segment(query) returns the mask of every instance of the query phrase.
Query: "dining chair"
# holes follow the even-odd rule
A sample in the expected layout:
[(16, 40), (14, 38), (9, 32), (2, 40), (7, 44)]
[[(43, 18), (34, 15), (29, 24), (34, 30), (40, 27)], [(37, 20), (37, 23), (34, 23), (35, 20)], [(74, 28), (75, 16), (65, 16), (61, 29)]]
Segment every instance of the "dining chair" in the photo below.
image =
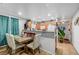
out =
[(40, 42), (39, 41), (41, 34), (37, 34), (36, 36), (35, 34), (34, 41), (32, 43), (28, 44), (27, 43), (27, 47), (31, 49), (33, 54), (35, 54), (35, 53), (38, 48), (39, 54), (40, 52)]
[(16, 43), (13, 35), (11, 34), (6, 33), (6, 36), (9, 49), (10, 53), (11, 54), (15, 54), (17, 48), (18, 49), (24, 47), (24, 45), (22, 44)]

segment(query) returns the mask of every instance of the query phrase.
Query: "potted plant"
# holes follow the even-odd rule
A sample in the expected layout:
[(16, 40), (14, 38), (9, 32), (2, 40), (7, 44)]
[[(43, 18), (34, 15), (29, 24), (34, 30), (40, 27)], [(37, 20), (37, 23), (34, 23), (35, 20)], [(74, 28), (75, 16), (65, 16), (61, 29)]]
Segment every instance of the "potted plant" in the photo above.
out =
[(62, 44), (64, 39), (65, 34), (63, 30), (59, 30), (58, 32), (59, 40)]

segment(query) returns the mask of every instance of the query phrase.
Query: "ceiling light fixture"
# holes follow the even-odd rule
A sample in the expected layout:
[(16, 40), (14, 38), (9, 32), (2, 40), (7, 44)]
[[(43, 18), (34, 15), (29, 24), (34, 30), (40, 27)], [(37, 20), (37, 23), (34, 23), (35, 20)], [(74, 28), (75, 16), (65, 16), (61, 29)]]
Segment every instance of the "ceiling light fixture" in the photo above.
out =
[(49, 14), (48, 12), (48, 16), (51, 16), (50, 12)]
[(21, 16), (22, 14), (22, 12), (18, 12), (18, 15)]

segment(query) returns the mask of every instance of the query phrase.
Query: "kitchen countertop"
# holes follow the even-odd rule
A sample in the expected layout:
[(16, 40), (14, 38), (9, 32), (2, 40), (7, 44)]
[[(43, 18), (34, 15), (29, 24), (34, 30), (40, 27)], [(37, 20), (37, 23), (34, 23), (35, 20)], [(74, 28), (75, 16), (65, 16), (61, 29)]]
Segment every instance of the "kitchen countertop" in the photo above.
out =
[(29, 33), (29, 32), (39, 34), (41, 34), (41, 37), (50, 38), (54, 38), (55, 36), (55, 31), (43, 31), (37, 30), (35, 31), (25, 31)]
[(33, 31), (25, 31), (28, 32), (56, 32), (54, 31), (43, 31), (39, 30), (35, 30)]

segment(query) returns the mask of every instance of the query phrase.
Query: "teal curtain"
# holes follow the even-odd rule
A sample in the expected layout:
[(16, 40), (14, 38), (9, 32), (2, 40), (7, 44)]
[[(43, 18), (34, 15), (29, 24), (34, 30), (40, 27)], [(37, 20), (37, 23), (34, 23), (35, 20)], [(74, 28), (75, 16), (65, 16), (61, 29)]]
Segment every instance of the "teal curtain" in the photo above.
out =
[(19, 20), (16, 18), (11, 18), (11, 34), (15, 35), (19, 35)]
[(9, 17), (0, 15), (0, 46), (5, 45), (7, 44), (6, 37), (6, 35), (5, 34), (9, 32), (8, 26), (9, 24)]

